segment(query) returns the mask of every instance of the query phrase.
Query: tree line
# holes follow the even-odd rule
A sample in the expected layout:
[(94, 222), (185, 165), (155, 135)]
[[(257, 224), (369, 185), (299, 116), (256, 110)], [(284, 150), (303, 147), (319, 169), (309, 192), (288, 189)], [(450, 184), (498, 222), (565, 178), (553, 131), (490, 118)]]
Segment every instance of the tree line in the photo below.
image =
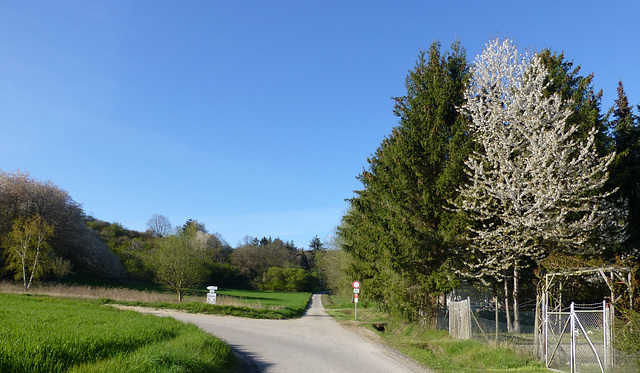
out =
[(321, 282), (315, 256), (324, 251), (324, 245), (317, 236), (310, 241), (308, 249), (297, 248), (294, 243), (268, 237), (258, 238), (248, 237), (234, 249), (218, 233), (209, 233), (204, 224), (190, 218), (182, 226), (173, 226), (167, 217), (156, 213), (149, 219), (145, 233), (127, 229), (120, 224), (107, 222), (85, 214), (80, 205), (71, 198), (66, 191), (49, 181), (39, 181), (22, 171), (0, 172), (0, 265), (2, 277), (11, 278), (23, 284), (26, 292), (35, 281), (88, 281), (160, 283), (174, 290), (180, 301), (188, 289), (203, 285), (211, 285), (284, 291), (312, 291)]
[[(393, 111), (399, 121), (367, 161), (369, 166), (357, 177), (363, 187), (349, 200), (350, 204), (336, 235), (343, 253), (332, 253), (338, 266), (343, 268), (337, 290), (344, 289), (347, 278), (362, 281), (363, 297), (390, 313), (408, 320), (433, 321), (440, 300), (463, 281), (493, 291), (516, 310), (523, 294), (535, 294), (535, 285), (542, 271), (573, 265), (613, 263), (637, 264), (640, 204), (640, 117), (629, 103), (620, 81), (614, 106), (605, 113), (601, 108), (602, 93), (593, 90), (593, 75), (582, 75), (573, 62), (549, 49), (529, 54), (519, 52), (513, 40), (490, 40), (473, 62), (467, 61), (466, 52), (459, 42), (452, 43), (451, 50), (444, 53), (438, 41), (419, 54), (415, 66), (406, 76), (406, 95), (395, 98)], [(513, 327), (518, 327), (517, 312)]]

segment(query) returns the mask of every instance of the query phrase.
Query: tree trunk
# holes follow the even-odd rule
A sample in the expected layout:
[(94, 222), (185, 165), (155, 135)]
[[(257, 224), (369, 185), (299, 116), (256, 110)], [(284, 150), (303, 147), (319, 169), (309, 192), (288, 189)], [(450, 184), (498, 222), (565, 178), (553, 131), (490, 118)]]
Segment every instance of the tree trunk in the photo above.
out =
[(505, 275), (504, 284), (504, 298), (506, 314), (507, 328), (508, 332), (512, 331), (511, 319), (509, 309), (509, 293), (507, 277)]
[(518, 307), (518, 301), (519, 279), (518, 281), (519, 273), (518, 260), (516, 259), (514, 263), (513, 287), (513, 307), (514, 319), (513, 332), (519, 335), (520, 331), (520, 327)]
[(498, 346), (499, 336), (499, 321), (498, 302), (498, 295), (497, 290), (494, 298), (495, 308), (495, 345)]
[(28, 290), (26, 276), (26, 261), (24, 257), (22, 257), (22, 271), (23, 277), (24, 291), (27, 292)]
[(38, 264), (38, 260), (40, 253), (40, 244), (38, 244), (38, 245), (35, 258), (32, 269), (31, 268), (31, 273), (28, 284), (26, 285), (26, 289), (27, 291), (30, 287), (32, 283), (35, 273)]

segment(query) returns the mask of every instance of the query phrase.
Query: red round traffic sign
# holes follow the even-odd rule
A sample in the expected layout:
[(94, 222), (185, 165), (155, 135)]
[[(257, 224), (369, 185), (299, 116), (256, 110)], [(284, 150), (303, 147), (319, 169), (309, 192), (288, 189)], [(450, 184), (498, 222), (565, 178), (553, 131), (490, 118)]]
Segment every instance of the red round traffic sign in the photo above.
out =
[(354, 281), (352, 285), (354, 289), (359, 289), (360, 287), (360, 282), (358, 281)]

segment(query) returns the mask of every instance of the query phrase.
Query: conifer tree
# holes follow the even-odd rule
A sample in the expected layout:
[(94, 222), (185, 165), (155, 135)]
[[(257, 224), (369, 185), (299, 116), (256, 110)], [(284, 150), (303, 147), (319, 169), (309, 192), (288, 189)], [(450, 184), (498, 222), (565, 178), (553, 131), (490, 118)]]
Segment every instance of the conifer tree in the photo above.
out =
[(615, 144), (616, 156), (611, 168), (611, 186), (619, 188), (619, 197), (625, 200), (629, 209), (628, 222), (628, 235), (623, 246), (623, 250), (618, 250), (618, 254), (626, 255), (630, 254), (634, 256), (636, 261), (640, 260), (640, 249), (637, 243), (640, 238), (640, 117), (633, 114), (633, 107), (629, 103), (622, 82), (619, 82), (617, 90), (618, 97), (615, 101), (615, 105), (613, 109), (613, 120), (609, 123)]
[(454, 214), (443, 207), (448, 200), (455, 198), (457, 186), (464, 180), (463, 163), (469, 153), (470, 145), (468, 141), (466, 119), (455, 109), (463, 102), (463, 93), (469, 76), (464, 49), (457, 43), (453, 44), (451, 53), (441, 54), (439, 43), (433, 43), (428, 51), (420, 53), (415, 68), (409, 72), (405, 83), (407, 95), (395, 99), (394, 113), (399, 117), (399, 124), (368, 161), (370, 167), (359, 176), (364, 188), (351, 201), (351, 209), (343, 219), (343, 223), (339, 230), (344, 249), (355, 257), (353, 270), (362, 276), (363, 286), (385, 308), (408, 319), (432, 316), (435, 308), (434, 296), (450, 289), (455, 283), (449, 273), (448, 266), (443, 266), (449, 255), (450, 240), (456, 235), (449, 232), (456, 226)]

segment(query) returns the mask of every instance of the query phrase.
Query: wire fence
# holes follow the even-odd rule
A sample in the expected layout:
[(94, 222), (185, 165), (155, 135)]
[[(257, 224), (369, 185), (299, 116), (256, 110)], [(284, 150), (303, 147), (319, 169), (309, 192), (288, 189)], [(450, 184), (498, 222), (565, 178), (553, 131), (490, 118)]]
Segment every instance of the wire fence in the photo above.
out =
[[(494, 304), (486, 302), (478, 302), (468, 301), (469, 305), (468, 311), (468, 316), (470, 331), (469, 335), (472, 339), (491, 344), (511, 348), (527, 354), (533, 354), (534, 350), (535, 308), (535, 303), (531, 304), (525, 303), (521, 306), (519, 314), (520, 324), (520, 332), (516, 333), (507, 321), (506, 311), (499, 307), (497, 312)], [(444, 330), (449, 330), (452, 336), (461, 335), (465, 335), (464, 331), (460, 331), (450, 328), (450, 324), (456, 329), (461, 323), (451, 323), (450, 318), (450, 307), (441, 307), (438, 313), (438, 328)], [(449, 302), (449, 305), (460, 302)], [(513, 312), (509, 312), (512, 319), (513, 317)], [(460, 305), (454, 307), (460, 308)]]
[[(502, 347), (510, 348), (520, 353), (535, 357), (546, 363), (549, 368), (564, 372), (640, 372), (640, 356), (627, 354), (615, 348), (613, 330), (608, 337), (605, 333), (605, 329), (613, 325), (605, 325), (608, 316), (613, 324), (613, 315), (606, 316), (602, 303), (574, 305), (573, 313), (575, 317), (572, 323), (572, 310), (568, 307), (557, 312), (549, 312), (546, 327), (541, 316), (536, 324), (536, 301), (523, 302), (519, 308), (520, 331), (515, 333), (512, 323), (507, 323), (507, 314), (505, 309), (488, 302), (474, 302), (467, 299), (462, 301), (449, 301), (449, 306), (439, 309), (438, 328), (448, 331), (453, 337), (463, 339), (469, 338)], [(510, 316), (515, 316), (511, 309)], [(468, 327), (470, 332), (463, 330)]]

